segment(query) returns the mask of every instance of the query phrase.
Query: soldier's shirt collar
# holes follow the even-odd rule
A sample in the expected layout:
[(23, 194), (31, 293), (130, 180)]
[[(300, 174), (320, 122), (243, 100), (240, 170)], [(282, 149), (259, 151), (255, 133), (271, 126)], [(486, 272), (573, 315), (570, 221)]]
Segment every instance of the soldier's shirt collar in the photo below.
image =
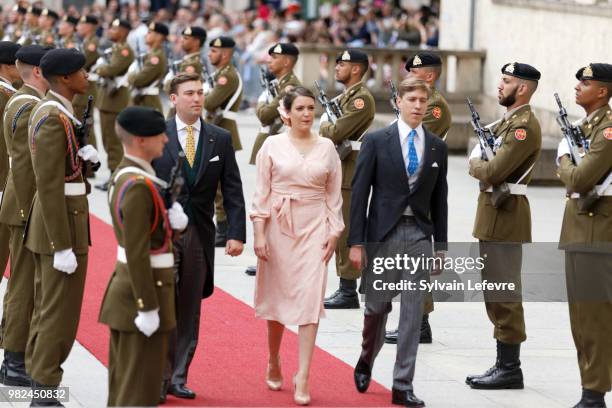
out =
[(124, 156), (125, 158), (130, 160), (137, 164), (139, 166), (149, 174), (153, 176), (156, 176), (155, 170), (153, 168), (150, 163), (145, 160), (135, 156), (125, 153)]
[(279, 84), (284, 82), (285, 81), (289, 80), (293, 75), (293, 71), (290, 71), (284, 75), (278, 80)]
[(530, 105), (528, 104), (525, 104), (518, 106), (507, 112), (503, 115), (503, 119), (506, 121), (510, 119), (516, 112), (524, 107), (530, 107)]
[(45, 96), (44, 93), (39, 90), (35, 87), (29, 84), (25, 83), (24, 82), (24, 86), (29, 88), (35, 92), (40, 98), (43, 98)]
[(197, 52), (191, 53), (184, 56), (184, 60), (186, 60), (193, 57), (197, 56), (198, 57), (200, 56), (200, 52), (199, 51)]
[(70, 113), (74, 115), (74, 112), (73, 107), (71, 101), (66, 98), (58, 93), (52, 90), (49, 90), (49, 94), (52, 95), (59, 100)]
[(345, 88), (344, 94), (347, 95), (353, 90), (355, 90), (355, 91), (362, 86), (362, 81), (360, 81), (350, 87), (346, 89)]
[(608, 105), (604, 105), (587, 116), (585, 121), (584, 122), (585, 124), (592, 125), (596, 122), (602, 118), (606, 116), (606, 112), (610, 111), (610, 106)]

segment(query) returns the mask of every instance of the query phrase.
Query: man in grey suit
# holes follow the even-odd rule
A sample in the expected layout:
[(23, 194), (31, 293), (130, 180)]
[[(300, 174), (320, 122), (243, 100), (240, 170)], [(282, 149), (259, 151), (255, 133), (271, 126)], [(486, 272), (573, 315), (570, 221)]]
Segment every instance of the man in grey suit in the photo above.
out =
[[(413, 257), (443, 258), (447, 239), (447, 146), (442, 140), (425, 129), (422, 124), (431, 90), (424, 81), (409, 77), (400, 84), (397, 102), (400, 112), (399, 120), (388, 127), (367, 135), (362, 143), (352, 184), (350, 223), (348, 243), (350, 247), (349, 258), (357, 269), (365, 267), (360, 290), (366, 297), (362, 351), (354, 372), (355, 384), (359, 392), (365, 392), (369, 386), (374, 360), (384, 343), (386, 318), (391, 309), (391, 300), (395, 295), (400, 294), (400, 318), (396, 361), (393, 374), (392, 403), (409, 407), (423, 407), (425, 403), (415, 396), (412, 384), (419, 341), (424, 291), (419, 289), (419, 282), (429, 280), (429, 269), (421, 267), (411, 270), (400, 265), (381, 271), (381, 257), (394, 257), (398, 254)], [(415, 287), (402, 290), (384, 290), (382, 283), (396, 282), (411, 282)], [(436, 254), (432, 256), (432, 239)], [(368, 198), (371, 192), (372, 196), (368, 207)]]

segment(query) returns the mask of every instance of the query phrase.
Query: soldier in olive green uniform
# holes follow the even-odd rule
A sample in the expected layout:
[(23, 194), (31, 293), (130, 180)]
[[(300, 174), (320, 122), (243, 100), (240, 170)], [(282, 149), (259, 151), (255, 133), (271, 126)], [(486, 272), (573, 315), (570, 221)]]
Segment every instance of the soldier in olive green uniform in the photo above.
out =
[(21, 36), (17, 39), (17, 43), (21, 45), (29, 45), (35, 42), (39, 42), (41, 38), (40, 34), (41, 32), (39, 25), (38, 20), (42, 13), (42, 9), (38, 7), (34, 6), (29, 6), (26, 13), (25, 20), (25, 27), (23, 32)]
[[(435, 83), (440, 76), (442, 68), (442, 62), (439, 56), (430, 52), (420, 52), (406, 62), (405, 68), (408, 72), (408, 76), (423, 80), (428, 83), (432, 91), (427, 103), (427, 110), (422, 123), (428, 130), (445, 140), (452, 121), (449, 105), (444, 98), (435, 87)], [(432, 333), (428, 317), (434, 309), (432, 292), (428, 291), (425, 296), (424, 303), (423, 317), (421, 327), (420, 343), (428, 344), (432, 343)], [(397, 344), (398, 329), (386, 333), (385, 338), (386, 343)]]
[(25, 233), (25, 246), (34, 253), (35, 273), (35, 292), (34, 309), (26, 352), (26, 366), (34, 387), (56, 387), (61, 383), (63, 373), (61, 366), (69, 354), (76, 336), (81, 310), (90, 241), (88, 201), (86, 187), (82, 172), (83, 160), (97, 162), (97, 153), (91, 145), (78, 146), (75, 124), (79, 123), (75, 117), (71, 101), (76, 93), (84, 93), (88, 86), (87, 75), (84, 69), (85, 56), (74, 49), (52, 49), (42, 57), (40, 64), (44, 77), (49, 81), (50, 91), (34, 108), (30, 117), (29, 141), (37, 189)]
[(57, 46), (57, 39), (54, 31), (55, 25), (59, 17), (59, 15), (54, 11), (47, 8), (43, 9), (39, 18), (40, 38), (39, 44), (47, 46)]
[[(204, 107), (206, 111), (206, 121), (229, 131), (232, 136), (232, 144), (235, 151), (242, 150), (236, 119), (236, 114), (241, 103), (243, 86), (239, 72), (231, 63), (235, 43), (233, 39), (228, 37), (219, 37), (210, 41), (208, 57), (210, 62), (216, 69), (212, 76), (212, 81), (215, 86), (211, 89), (206, 89), (206, 93)], [(215, 241), (215, 247), (226, 247), (228, 224), (223, 204), (223, 198), (219, 185), (215, 199), (215, 211), (217, 226)]]
[(76, 37), (75, 28), (79, 21), (79, 19), (73, 16), (64, 15), (60, 22), (58, 26), (58, 37), (59, 35), (58, 44), (58, 48), (75, 48), (79, 50), (80, 46), (78, 39)]
[[(138, 106), (148, 106), (163, 112), (161, 101), (159, 96), (160, 84), (167, 70), (167, 63), (165, 53), (162, 46), (169, 32), (167, 26), (161, 23), (151, 23), (145, 39), (146, 45), (150, 48), (144, 57), (136, 56), (137, 60), (132, 65), (130, 70), (134, 69), (128, 76), (128, 82), (131, 87), (132, 99), (132, 104)], [(141, 62), (138, 61), (142, 58)]]
[[(563, 138), (558, 151), (558, 176), (567, 188), (568, 192), (560, 239), (560, 248), (566, 251), (566, 275), (571, 329), (576, 348), (583, 391), (581, 401), (573, 408), (605, 408), (605, 394), (612, 389), (612, 351), (609, 344), (612, 334), (612, 280), (610, 273), (612, 269), (612, 159), (612, 109), (609, 103), (612, 93), (612, 64), (594, 63), (580, 69), (575, 76), (580, 81), (576, 88), (576, 101), (585, 111), (587, 116), (581, 127), (589, 148), (577, 165), (570, 159), (568, 143)], [(586, 204), (585, 198), (594, 187), (600, 197), (590, 205)]]
[(10, 32), (5, 33), (10, 41), (17, 42), (21, 38), (24, 33), (24, 28), (25, 24), (24, 22), (27, 9), (21, 5), (15, 4), (12, 9), (12, 13), (15, 13), (14, 20), (10, 26)]
[[(342, 161), (342, 182), (343, 216), (345, 224), (349, 226), (351, 184), (358, 152), (358, 141), (365, 133), (373, 121), (375, 113), (375, 102), (373, 97), (362, 81), (369, 67), (367, 54), (361, 51), (349, 49), (339, 54), (336, 59), (336, 69), (335, 79), (347, 88), (337, 98), (343, 115), (334, 123), (321, 118), (320, 132), (321, 136), (329, 138), (338, 146), (345, 141), (351, 141), (353, 149)], [(324, 307), (330, 309), (354, 309), (359, 308), (359, 302), (356, 290), (356, 281), (360, 276), (360, 272), (351, 265), (349, 259), (349, 249), (347, 245), (348, 229), (345, 229), (339, 239), (336, 251), (336, 267), (337, 273), (340, 278), (340, 286), (338, 290), (324, 301)]]
[[(100, 124), (103, 145), (107, 155), (107, 163), (112, 175), (112, 173), (121, 161), (123, 154), (123, 149), (115, 131), (114, 125), (118, 113), (129, 105), (130, 95), (127, 85), (127, 72), (134, 59), (134, 55), (126, 40), (131, 27), (129, 22), (125, 20), (115, 19), (111, 24), (107, 34), (109, 38), (113, 43), (112, 52), (108, 61), (102, 56), (92, 69), (93, 74), (98, 75), (100, 83), (97, 104), (100, 114)], [(105, 192), (108, 188), (108, 181), (96, 186)]]
[[(537, 87), (540, 74), (535, 68), (527, 64), (513, 63), (502, 66), (499, 103), (508, 109), (493, 131), (496, 136), (495, 155), (490, 161), (482, 160), (479, 144), (470, 155), (469, 174), (480, 181), (481, 191), (479, 197), (473, 236), (480, 240), (480, 253), (487, 256), (481, 277), (491, 282), (514, 282), (518, 291), (500, 296), (489, 292), (484, 293), (487, 313), (494, 326), (494, 337), (497, 341), (497, 364), (482, 375), (467, 376), (466, 382), (473, 388), (488, 389), (523, 388), (523, 377), (519, 359), (521, 343), (526, 339), (522, 300), (520, 293), (522, 252), (521, 243), (531, 242), (531, 219), (529, 202), (526, 196), (526, 187), (531, 178), (531, 171), (540, 154), (541, 146), (541, 131), (539, 123), (529, 104), (531, 98)], [(498, 193), (503, 186), (508, 186), (509, 193), (500, 198)]]
[(170, 210), (166, 211), (164, 200), (158, 191), (167, 184), (158, 178), (149, 162), (162, 155), (167, 140), (165, 119), (160, 112), (148, 107), (129, 107), (119, 114), (117, 121), (117, 132), (121, 137), (125, 150), (125, 156), (114, 174), (109, 196), (110, 207), (115, 235), (119, 246), (116, 265), (103, 299), (99, 321), (110, 326), (109, 381), (108, 406), (154, 406), (158, 404), (170, 333), (175, 326), (175, 291), (174, 264), (171, 228), (182, 230), (188, 225), (187, 217), (178, 203), (174, 203)]
[(23, 235), (35, 190), (35, 182), (28, 140), (28, 121), (33, 107), (43, 97), (48, 85), (37, 67), (46, 50), (40, 45), (23, 46), (16, 54), (18, 70), (24, 79), (24, 84), (20, 89), (9, 101), (5, 109), (4, 134), (11, 161), (11, 167), (0, 207), (0, 223), (8, 226), (10, 233), (11, 273), (4, 299), (3, 332), (4, 361), (0, 370), (0, 382), (7, 385), (29, 386), (31, 381), (25, 371), (25, 353), (34, 301), (34, 256), (23, 244)]

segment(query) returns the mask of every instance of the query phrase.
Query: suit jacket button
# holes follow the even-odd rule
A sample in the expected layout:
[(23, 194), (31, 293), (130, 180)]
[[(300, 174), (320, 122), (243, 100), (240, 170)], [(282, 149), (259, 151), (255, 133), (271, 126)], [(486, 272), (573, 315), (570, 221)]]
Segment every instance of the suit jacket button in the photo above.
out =
[(156, 283), (156, 284), (158, 287), (162, 287), (163, 285), (162, 281), (158, 280)]
[(143, 309), (144, 307), (144, 303), (142, 298), (138, 298), (137, 302), (138, 306), (139, 309)]

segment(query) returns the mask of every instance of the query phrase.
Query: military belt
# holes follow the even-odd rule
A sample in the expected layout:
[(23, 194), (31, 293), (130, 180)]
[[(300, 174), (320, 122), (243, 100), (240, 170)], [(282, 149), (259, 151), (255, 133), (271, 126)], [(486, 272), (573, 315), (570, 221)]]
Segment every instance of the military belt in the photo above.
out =
[(65, 196), (77, 196), (86, 195), (86, 187), (85, 183), (80, 182), (78, 183), (65, 183), (64, 188), (64, 192)]
[[(601, 190), (601, 185), (597, 185), (596, 187), (599, 196), (612, 196), (612, 186), (608, 186), (604, 191), (599, 192), (600, 188)], [(576, 199), (580, 198), (580, 193), (572, 193), (569, 198)]]
[[(165, 253), (161, 254), (150, 254), (151, 268), (170, 268), (174, 266), (174, 257), (172, 253)], [(117, 261), (122, 263), (127, 264), (127, 258), (125, 248), (118, 246), (117, 249)]]
[[(507, 183), (507, 184), (510, 189), (510, 194), (515, 195), (526, 195), (527, 193), (527, 186), (528, 185), (524, 184)], [(485, 190), (485, 192), (492, 192), (494, 188), (490, 187)]]

